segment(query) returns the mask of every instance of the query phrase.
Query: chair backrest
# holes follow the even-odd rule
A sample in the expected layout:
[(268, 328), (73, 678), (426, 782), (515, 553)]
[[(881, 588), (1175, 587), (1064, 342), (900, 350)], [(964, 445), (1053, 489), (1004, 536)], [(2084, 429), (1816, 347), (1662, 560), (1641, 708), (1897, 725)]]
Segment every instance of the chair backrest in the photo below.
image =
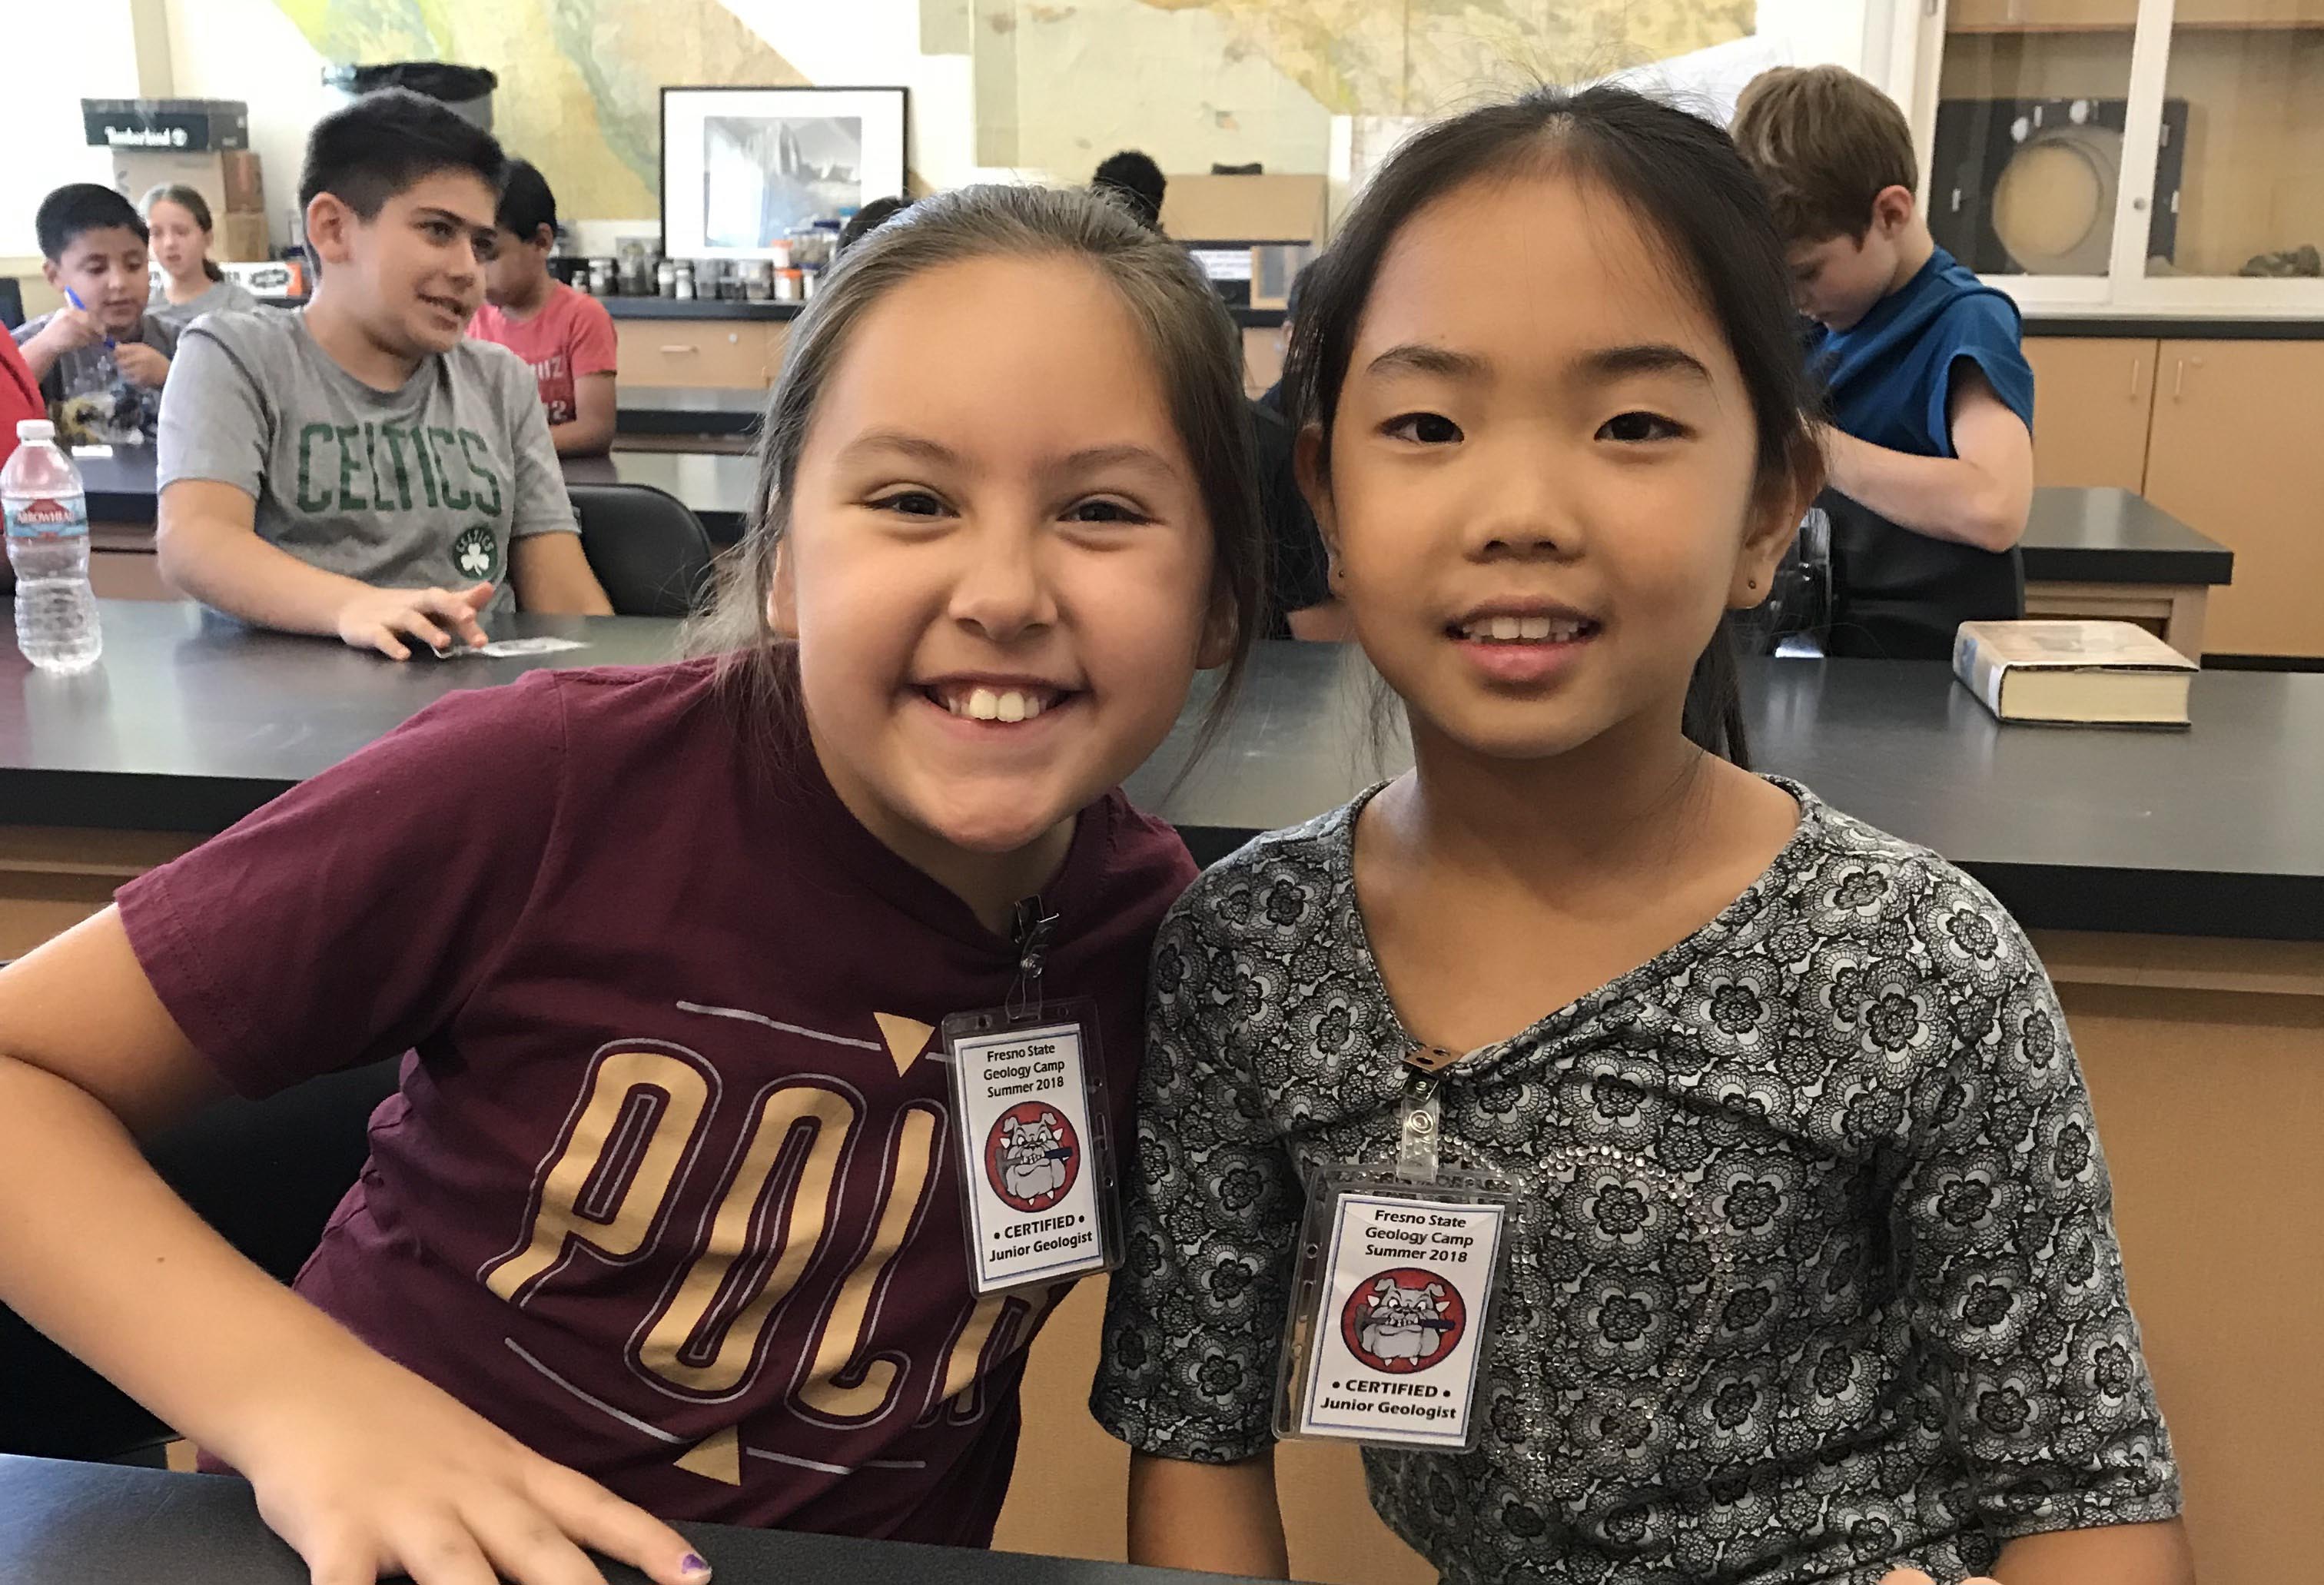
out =
[(1769, 595), (1759, 606), (1737, 615), (1746, 653), (1776, 654), (1786, 640), (1808, 640), (1820, 649), (1830, 630), (1833, 603), (1833, 565), (1831, 524), (1822, 506), (1810, 507), (1772, 576)]
[[(367, 1122), (374, 1110), (397, 1087), (400, 1062), (391, 1060), (317, 1079), (261, 1101), (225, 1100), (147, 1141), (145, 1156), (165, 1181), (236, 1249), (281, 1282), (290, 1282), (317, 1245), (327, 1223), (359, 1176), (368, 1155)], [(158, 1448), (172, 1434), (161, 1422), (5, 1308), (0, 1308), (0, 1453), (95, 1461), (159, 1461)]]
[(572, 484), (567, 487), (579, 523), (584, 552), (617, 614), (683, 618), (707, 598), (712, 585), (713, 547), (702, 522), (687, 505), (659, 489), (640, 484)]

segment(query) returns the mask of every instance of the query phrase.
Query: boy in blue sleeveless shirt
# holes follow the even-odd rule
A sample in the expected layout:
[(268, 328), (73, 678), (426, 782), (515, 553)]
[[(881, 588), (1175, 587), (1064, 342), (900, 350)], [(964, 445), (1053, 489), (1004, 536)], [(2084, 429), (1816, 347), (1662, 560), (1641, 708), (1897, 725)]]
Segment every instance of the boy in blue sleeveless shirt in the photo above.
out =
[(1899, 107), (1868, 82), (1836, 67), (1775, 69), (1752, 81), (1738, 104), (1733, 136), (1766, 186), (1788, 244), (1797, 305), (1812, 321), (1807, 355), (1827, 388), (1832, 420), (1822, 436), (1831, 486), (1821, 501), (1834, 523), (1835, 604), (1829, 654), (1945, 659), (1960, 622), (2022, 617), (2024, 588), (2016, 544), (2025, 527), (2033, 484), (2033, 374), (2021, 349), (2017, 308), (1935, 244), (1915, 206), (1917, 172), (1909, 128)]

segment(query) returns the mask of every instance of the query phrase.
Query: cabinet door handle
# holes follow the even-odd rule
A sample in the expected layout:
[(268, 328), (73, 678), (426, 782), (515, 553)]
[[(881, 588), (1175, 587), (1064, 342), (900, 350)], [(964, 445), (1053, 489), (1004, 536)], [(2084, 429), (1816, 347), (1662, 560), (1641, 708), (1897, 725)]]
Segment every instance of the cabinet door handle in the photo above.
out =
[(2175, 402), (2181, 399), (2183, 388), (2183, 379), (2188, 359), (2181, 357), (2174, 360), (2174, 373), (2172, 392), (2172, 399)]
[(2130, 367), (2130, 373), (2128, 395), (2130, 400), (2135, 401), (2141, 393), (2143, 369), (2143, 358), (2134, 356)]
[(690, 355), (697, 353), (699, 349), (696, 346), (689, 345), (673, 345), (664, 344), (658, 348), (663, 355)]

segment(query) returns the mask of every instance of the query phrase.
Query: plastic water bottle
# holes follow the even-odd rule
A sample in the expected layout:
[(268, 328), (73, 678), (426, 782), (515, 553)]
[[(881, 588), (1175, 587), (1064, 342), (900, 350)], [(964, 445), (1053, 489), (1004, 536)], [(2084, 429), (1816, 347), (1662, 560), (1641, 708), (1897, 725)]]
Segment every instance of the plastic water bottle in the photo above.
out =
[(42, 669), (76, 673), (95, 665), (102, 650), (98, 618), (90, 581), (88, 514), (83, 483), (70, 457), (54, 443), (54, 427), (48, 419), (18, 422), (19, 447), (0, 474), (0, 510), (4, 510), (7, 553), (17, 580), (14, 602), (18, 646), (26, 658)]

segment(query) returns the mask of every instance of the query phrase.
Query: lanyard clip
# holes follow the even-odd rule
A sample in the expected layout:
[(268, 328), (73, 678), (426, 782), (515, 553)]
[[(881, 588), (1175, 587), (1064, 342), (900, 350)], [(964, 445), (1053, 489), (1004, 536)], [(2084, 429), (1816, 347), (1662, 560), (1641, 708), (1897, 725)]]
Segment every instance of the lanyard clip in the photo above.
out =
[(1416, 1066), (1408, 1069), (1398, 1116), (1397, 1176), (1417, 1183), (1433, 1184), (1439, 1178), (1441, 1147), (1441, 1104), (1438, 1094), (1439, 1080), (1434, 1074)]
[(1024, 898), (1013, 906), (1011, 924), (1011, 938), (1017, 959), (1017, 974), (1005, 1005), (1010, 1017), (1019, 1017), (1042, 1000), (1042, 981), (1047, 954), (1058, 917), (1046, 913), (1038, 895)]

